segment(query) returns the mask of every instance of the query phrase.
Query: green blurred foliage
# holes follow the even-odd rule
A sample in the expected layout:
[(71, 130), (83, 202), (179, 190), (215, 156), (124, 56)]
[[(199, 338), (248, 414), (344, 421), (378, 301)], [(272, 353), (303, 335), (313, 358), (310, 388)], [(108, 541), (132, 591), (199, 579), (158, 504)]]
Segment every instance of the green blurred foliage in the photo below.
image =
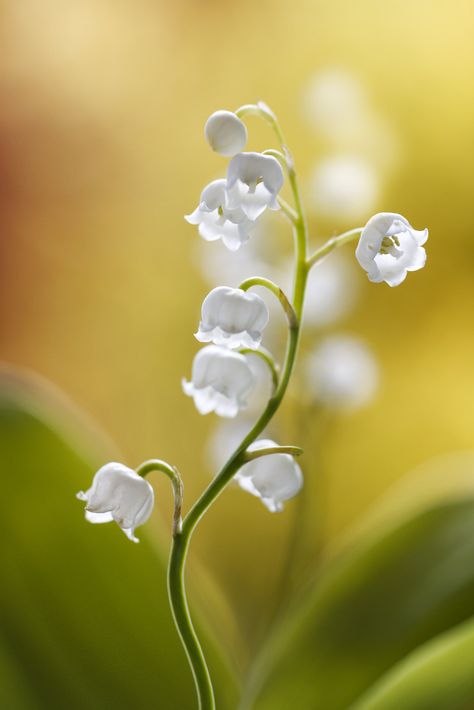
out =
[(473, 667), (474, 645), (474, 624), (470, 621), (424, 645), (399, 664), (354, 706), (352, 710), (397, 710), (402, 707), (406, 710), (467, 710), (474, 705), (474, 678)]
[[(270, 668), (271, 676), (255, 706), (260, 710), (284, 708), (295, 702), (296, 707), (335, 710), (347, 707), (386, 670), (422, 643), (474, 614), (474, 503), (472, 499), (434, 505), (384, 533), (379, 530), (371, 534), (348, 553), (335, 558), (318, 577), (311, 600), (302, 613), (299, 609), (296, 621), (286, 623), (268, 645), (268, 658), (262, 657), (259, 665)], [(470, 657), (471, 671), (474, 671), (474, 658)], [(258, 682), (258, 664), (254, 682)]]
[[(0, 436), (2, 495), (0, 564), (2, 575), (0, 594), (0, 706), (6, 710), (83, 708), (105, 709), (148, 708), (151, 702), (162, 708), (193, 707), (195, 690), (170, 615), (166, 589), (165, 563), (145, 539), (138, 545), (129, 544), (116, 525), (94, 526), (87, 524), (74, 493), (90, 484), (91, 476), (109, 449), (103, 442), (99, 456), (98, 437), (84, 435), (88, 427), (58, 395), (36, 379), (5, 372), (0, 379)], [(220, 707), (235, 707), (235, 685), (224, 665), (225, 653), (215, 651), (202, 630), (216, 681)]]

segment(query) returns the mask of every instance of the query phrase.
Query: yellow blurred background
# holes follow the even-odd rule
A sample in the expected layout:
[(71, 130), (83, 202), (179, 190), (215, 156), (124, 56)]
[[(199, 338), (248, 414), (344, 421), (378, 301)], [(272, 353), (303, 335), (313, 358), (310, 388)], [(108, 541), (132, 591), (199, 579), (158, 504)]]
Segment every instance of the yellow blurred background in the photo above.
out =
[[(187, 507), (201, 493), (213, 472), (206, 451), (216, 421), (214, 415), (200, 417), (181, 390), (181, 377), (190, 375), (200, 304), (209, 288), (197, 265), (198, 234), (182, 217), (193, 210), (204, 185), (225, 170), (225, 160), (210, 152), (203, 136), (203, 124), (212, 111), (262, 99), (277, 112), (294, 156), (307, 201), (311, 203), (311, 176), (316, 161), (349, 148), (334, 147), (312, 122), (307, 96), (315, 77), (335, 69), (355, 79), (386, 131), (379, 136), (373, 125), (350, 143), (350, 151), (376, 164), (381, 186), (370, 212), (349, 223), (310, 216), (313, 242), (364, 222), (376, 211), (401, 212), (418, 230), (429, 226), (428, 265), (396, 289), (369, 283), (361, 269), (355, 271), (360, 295), (353, 311), (329, 330), (357, 334), (371, 346), (382, 372), (375, 400), (357, 412), (333, 416), (323, 435), (315, 417), (315, 442), (301, 462), (306, 477), (310, 525), (308, 564), (320, 543), (315, 530), (330, 544), (346, 532), (395, 481), (429, 459), (473, 447), (474, 385), (472, 190), (472, 153), (474, 146), (474, 15), (469, 0), (400, 0), (389, 4), (372, 0), (176, 1), (49, 0), (12, 2), (3, 5), (3, 54), (0, 81), (1, 258), (0, 267), (2, 360), (35, 371), (62, 389), (114, 441), (110, 454), (133, 466), (150, 457), (162, 457), (180, 468), (185, 481)], [(210, 572), (223, 598), (236, 615), (239, 641), (249, 653), (264, 633), (296, 509), (293, 501), (281, 515), (269, 515), (259, 501), (231, 489), (218, 500), (194, 538), (190, 557)], [(157, 483), (158, 503), (150, 528), (166, 556), (170, 500), (166, 484)], [(283, 443), (299, 444), (294, 424), (295, 394), (280, 418)], [(250, 118), (251, 147), (260, 150), (275, 145), (269, 131)], [(306, 440), (311, 442), (312, 419), (305, 422)], [(222, 245), (207, 244), (210, 254)], [(84, 525), (78, 508), (77, 525)]]

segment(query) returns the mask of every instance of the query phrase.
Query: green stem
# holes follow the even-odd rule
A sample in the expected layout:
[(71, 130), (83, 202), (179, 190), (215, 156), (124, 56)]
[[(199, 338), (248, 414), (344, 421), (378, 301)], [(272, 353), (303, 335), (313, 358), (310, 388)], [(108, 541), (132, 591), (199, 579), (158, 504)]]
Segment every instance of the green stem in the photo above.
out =
[(149, 473), (155, 471), (159, 471), (165, 474), (171, 481), (173, 489), (174, 499), (173, 530), (173, 537), (181, 531), (182, 521), (181, 514), (184, 490), (183, 483), (177, 468), (160, 459), (152, 459), (144, 462), (136, 469), (136, 473), (143, 478)]
[(293, 328), (298, 326), (298, 317), (293, 307), (288, 298), (282, 289), (270, 280), (262, 277), (252, 277), (245, 280), (240, 284), (239, 289), (246, 291), (255, 286), (260, 286), (265, 288), (275, 295), (282, 306), (289, 323), (289, 327)]
[(307, 263), (309, 270), (319, 261), (333, 250), (342, 246), (354, 240), (358, 234), (362, 232), (364, 228), (354, 228), (336, 237), (332, 238), (312, 254)]
[(248, 354), (256, 356), (260, 358), (268, 367), (270, 371), (272, 379), (273, 391), (277, 391), (279, 376), (278, 372), (278, 368), (271, 353), (267, 350), (261, 346), (257, 350), (250, 348), (243, 348), (239, 349), (239, 353), (244, 354)]
[(303, 449), (299, 447), (295, 446), (269, 446), (269, 447), (252, 451), (247, 451), (245, 454), (244, 460), (246, 463), (255, 459), (270, 455), (281, 454), (285, 454), (290, 455), (294, 457), (299, 456), (303, 454)]
[(294, 223), (295, 261), (295, 270), (293, 306), (274, 283), (259, 278), (246, 280), (240, 287), (246, 289), (253, 285), (262, 285), (274, 292), (283, 304), (289, 304), (285, 309), (289, 322), (289, 334), (282, 374), (276, 389), (256, 423), (184, 518), (181, 530), (173, 539), (168, 572), (168, 590), (174, 619), (194, 675), (200, 710), (215, 710), (215, 703), (212, 685), (203, 653), (192, 624), (187, 603), (184, 581), (185, 564), (191, 537), (200, 519), (214, 502), (246, 460), (246, 450), (263, 431), (278, 409), (286, 392), (295, 363), (299, 341), (307, 274), (307, 228), (293, 161), (286, 147), (281, 129), (272, 112), (263, 104), (242, 107), (236, 113), (241, 116), (248, 112), (259, 115), (272, 126), (286, 160), (290, 184), (293, 195), (297, 217)]
[(295, 224), (297, 222), (298, 216), (295, 210), (282, 198), (278, 197), (277, 199), (281, 209), (282, 213), (287, 217), (291, 224)]
[(210, 676), (202, 649), (192, 623), (186, 596), (184, 578), (184, 569), (187, 555), (190, 533), (189, 529), (186, 533), (182, 532), (173, 537), (168, 569), (168, 593), (174, 621), (187, 656), (192, 671), (197, 693), (199, 710), (215, 710), (215, 699)]

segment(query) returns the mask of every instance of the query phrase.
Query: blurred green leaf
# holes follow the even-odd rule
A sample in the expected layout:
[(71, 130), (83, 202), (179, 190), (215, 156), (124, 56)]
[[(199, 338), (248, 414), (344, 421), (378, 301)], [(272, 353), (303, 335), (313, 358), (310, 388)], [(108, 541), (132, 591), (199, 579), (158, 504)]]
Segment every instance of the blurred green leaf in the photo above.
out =
[(398, 664), (391, 670), (359, 701), (353, 706), (352, 710), (429, 710), (465, 710), (474, 706), (474, 621), (471, 620), (426, 644)]
[[(103, 710), (158, 707), (168, 709), (195, 707), (194, 689), (188, 665), (173, 626), (167, 600), (165, 566), (146, 539), (146, 528), (140, 529), (141, 545), (132, 545), (115, 525), (93, 526), (85, 523), (81, 504), (75, 499), (75, 493), (89, 484), (93, 473), (111, 451), (59, 395), (34, 378), (23, 378), (11, 373), (0, 376), (1, 525), (0, 646), (0, 679), (7, 678), (0, 695), (1, 707), (18, 710), (65, 710)], [(235, 683), (209, 638), (204, 640), (216, 682), (220, 708), (234, 708), (236, 703)]]
[[(296, 707), (300, 710), (342, 710), (350, 705), (388, 669), (418, 646), (474, 614), (474, 501), (458, 492), (457, 500), (433, 501), (426, 509), (412, 512), (409, 517), (385, 527), (372, 529), (347, 551), (337, 556), (321, 573), (307, 604), (277, 630), (266, 646), (250, 678), (243, 707), (254, 707), (261, 710)], [(250, 702), (259, 694), (254, 706)]]

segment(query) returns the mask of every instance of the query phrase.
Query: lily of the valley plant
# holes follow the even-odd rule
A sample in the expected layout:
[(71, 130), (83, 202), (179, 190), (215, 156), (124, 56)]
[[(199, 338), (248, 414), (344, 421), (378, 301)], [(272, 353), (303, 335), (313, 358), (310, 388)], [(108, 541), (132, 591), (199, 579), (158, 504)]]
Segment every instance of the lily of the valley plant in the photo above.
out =
[[(261, 436), (283, 401), (294, 368), (301, 333), (303, 308), (309, 271), (333, 250), (358, 239), (355, 256), (371, 281), (397, 286), (406, 278), (408, 271), (418, 270), (425, 264), (426, 254), (423, 246), (428, 236), (427, 230), (416, 231), (400, 213), (381, 213), (370, 218), (365, 227), (355, 228), (332, 239), (311, 254), (309, 250), (308, 230), (293, 159), (274, 113), (263, 103), (241, 106), (236, 112), (216, 111), (205, 125), (205, 136), (212, 149), (230, 159), (225, 175), (207, 185), (202, 192), (198, 206), (186, 219), (198, 228), (200, 236), (208, 241), (221, 239), (231, 253), (244, 247), (258, 221), (266, 210), (279, 210), (292, 226), (294, 241), (293, 294), (286, 294), (276, 283), (258, 276), (247, 279), (235, 289), (226, 284), (214, 289), (205, 297), (195, 338), (204, 345), (195, 355), (190, 381), (183, 379), (183, 388), (201, 414), (215, 412), (218, 416), (233, 418), (244, 408), (257, 381), (249, 359), (258, 356), (268, 367), (274, 387), (266, 405), (251, 429), (185, 516), (181, 516), (183, 489), (180, 475), (175, 467), (159, 459), (147, 461), (134, 470), (120, 463), (108, 463), (96, 473), (91, 488), (77, 495), (86, 505), (85, 518), (92, 523), (115, 521), (132, 541), (139, 542), (133, 531), (148, 520), (154, 504), (153, 488), (144, 477), (156, 469), (168, 476), (173, 486), (174, 500), (173, 534), (168, 573), (169, 598), (174, 619), (194, 676), (199, 708), (209, 710), (216, 707), (212, 682), (202, 650), (191, 620), (186, 597), (184, 573), (190, 539), (199, 521), (232, 479), (244, 490), (259, 498), (270, 512), (281, 512), (286, 501), (302, 492), (303, 473), (294, 458), (303, 452), (296, 446), (284, 446)], [(277, 363), (272, 354), (261, 346), (262, 335), (269, 320), (269, 309), (261, 296), (250, 290), (259, 286), (280, 302), (288, 327), (286, 352), (282, 363)], [(247, 129), (242, 118), (256, 115), (274, 131), (277, 146), (260, 152), (244, 152), (247, 139)], [(310, 366), (322, 398), (329, 391), (345, 392), (347, 385), (343, 375), (328, 380), (321, 357)], [(355, 358), (350, 347), (340, 342), (331, 345), (338, 358)], [(286, 178), (291, 196), (291, 204), (279, 195)]]

